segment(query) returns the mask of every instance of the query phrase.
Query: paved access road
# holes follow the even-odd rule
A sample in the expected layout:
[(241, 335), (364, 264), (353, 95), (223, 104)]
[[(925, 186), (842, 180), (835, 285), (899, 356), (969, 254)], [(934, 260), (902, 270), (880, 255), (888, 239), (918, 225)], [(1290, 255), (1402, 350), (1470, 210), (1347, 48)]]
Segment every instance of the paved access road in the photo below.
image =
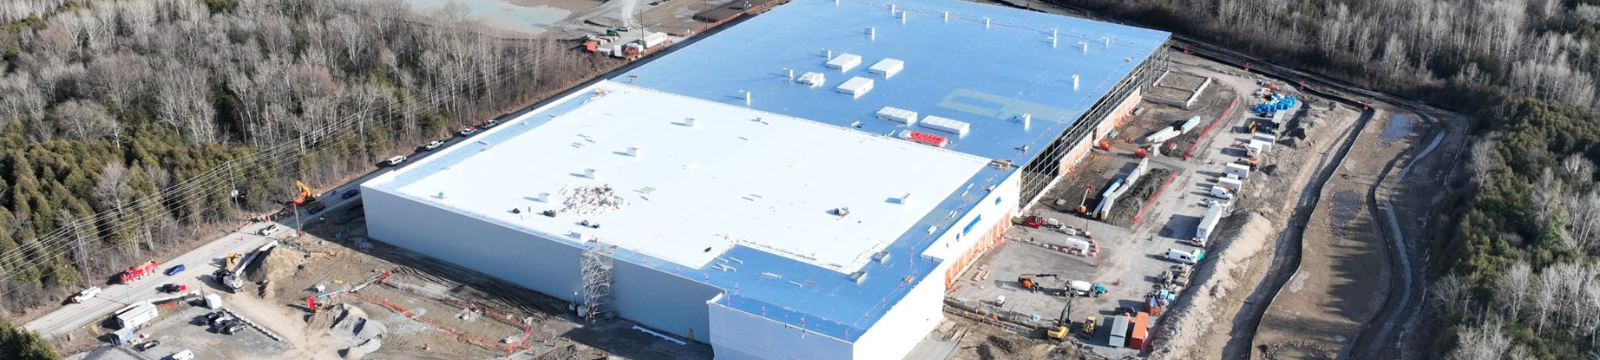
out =
[[(158, 292), (158, 287), (169, 283), (187, 285), (190, 290), (221, 291), (217, 289), (208, 288), (202, 280), (220, 267), (219, 262), (229, 251), (244, 254), (269, 242), (269, 238), (254, 233), (269, 223), (255, 223), (223, 236), (173, 259), (157, 260), (160, 265), (157, 273), (127, 284), (105, 285), (101, 294), (82, 303), (66, 304), (61, 308), (28, 323), (23, 326), (46, 337), (66, 333), (84, 326), (107, 318), (114, 312), (132, 303), (166, 295)], [(172, 276), (164, 275), (164, 271), (178, 264), (184, 265), (187, 270)], [(274, 237), (292, 236), (294, 230), (284, 227)]]

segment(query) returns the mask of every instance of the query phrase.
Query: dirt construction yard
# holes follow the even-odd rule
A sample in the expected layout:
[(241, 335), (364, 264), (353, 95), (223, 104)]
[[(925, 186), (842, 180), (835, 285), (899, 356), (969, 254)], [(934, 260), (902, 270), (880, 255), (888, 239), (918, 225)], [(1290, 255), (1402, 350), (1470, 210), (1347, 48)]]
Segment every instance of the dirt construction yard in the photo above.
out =
[(1368, 197), (1368, 191), (1391, 159), (1410, 144), (1414, 118), (1380, 110), (1357, 139), (1347, 159), (1323, 189), (1322, 199), (1305, 228), (1300, 267), (1274, 300), (1259, 328), (1255, 346), (1267, 359), (1333, 359), (1358, 330), (1378, 313), (1389, 291), (1391, 254), (1386, 250), (1383, 226), (1369, 209), (1374, 208)]

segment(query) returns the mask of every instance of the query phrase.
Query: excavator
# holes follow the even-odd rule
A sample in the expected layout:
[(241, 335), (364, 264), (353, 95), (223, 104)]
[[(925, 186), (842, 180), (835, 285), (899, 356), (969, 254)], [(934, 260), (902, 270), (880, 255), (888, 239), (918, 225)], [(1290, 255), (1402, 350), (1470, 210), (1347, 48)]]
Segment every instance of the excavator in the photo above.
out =
[(233, 269), (242, 256), (235, 252), (229, 252), (224, 259), (225, 264), (224, 269)]
[[(1046, 332), (1048, 338), (1056, 340), (1064, 340), (1070, 333), (1070, 327), (1071, 323), (1068, 317), (1074, 298), (1068, 298), (1068, 299), (1053, 327)], [(1093, 326), (1087, 322), (1084, 326), (1088, 327)]]
[(290, 202), (295, 205), (301, 205), (305, 204), (307, 200), (316, 200), (312, 195), (312, 190), (307, 185), (302, 182), (297, 180), (294, 184), (299, 191), (299, 195)]
[(1022, 274), (1018, 276), (1018, 282), (1021, 287), (1030, 291), (1030, 292), (1034, 292), (1045, 289), (1035, 280), (1038, 278), (1050, 277), (1051, 278), (1058, 278), (1057, 274)]

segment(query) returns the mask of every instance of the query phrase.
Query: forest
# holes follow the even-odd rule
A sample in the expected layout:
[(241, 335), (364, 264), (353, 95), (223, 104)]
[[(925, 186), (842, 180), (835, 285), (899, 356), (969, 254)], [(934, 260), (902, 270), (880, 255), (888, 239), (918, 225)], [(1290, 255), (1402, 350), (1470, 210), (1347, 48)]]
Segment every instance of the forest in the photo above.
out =
[(1596, 85), (1600, 72), (1600, 0), (1315, 0), (1285, 1), (1207, 0), (1045, 0), (1097, 11), (1142, 25), (1173, 31), (1268, 59), (1380, 89), (1389, 90), (1438, 105), (1470, 112), (1496, 105), (1508, 98), (1539, 98), (1591, 109), (1600, 108)]
[(1435, 248), (1434, 270), (1439, 276), (1428, 290), (1432, 312), (1454, 328), (1436, 350), (1461, 360), (1588, 359), (1600, 358), (1600, 258), (1600, 183), (1596, 183), (1596, 159), (1600, 154), (1600, 119), (1589, 109), (1542, 100), (1517, 100), (1479, 115), (1476, 119), (1484, 132), (1471, 149), (1468, 183), (1458, 204), (1441, 204), (1441, 215), (1456, 225)]
[(1445, 224), (1432, 252), (1429, 318), (1422, 331), (1440, 335), (1421, 357), (1462, 360), (1600, 359), (1600, 192), (1595, 163), (1600, 157), (1600, 102), (1595, 84), (1600, 77), (1600, 0), (1399, 0), (1365, 1), (1122, 0), (1046, 0), (1104, 13), (1142, 25), (1165, 29), (1275, 61), (1407, 96), (1470, 115), (1476, 140), (1467, 163), (1469, 179), (1439, 179), (1450, 185), (1449, 196), (1436, 207), (1434, 222)]
[(233, 226), (250, 217), (277, 211), (293, 194), (294, 180), (325, 188), (370, 171), (380, 159), (411, 152), (417, 145), (448, 136), (455, 128), (505, 114), (618, 64), (572, 50), (576, 44), (497, 31), (466, 18), (466, 9), (451, 5), (424, 14), (400, 0), (145, 0), (130, 1), (12, 0), (0, 3), (0, 133), (0, 308), (14, 313), (57, 301), (77, 288), (105, 284), (113, 274), (134, 263), (168, 254), (216, 234), (201, 231)]

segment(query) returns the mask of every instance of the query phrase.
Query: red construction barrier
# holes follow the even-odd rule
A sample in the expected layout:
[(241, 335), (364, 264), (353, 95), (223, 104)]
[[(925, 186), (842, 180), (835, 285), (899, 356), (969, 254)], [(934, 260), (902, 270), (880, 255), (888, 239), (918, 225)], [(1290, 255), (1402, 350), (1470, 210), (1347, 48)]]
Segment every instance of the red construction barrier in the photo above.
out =
[(1175, 171), (1169, 175), (1162, 185), (1141, 208), (1136, 215), (1132, 224), (1135, 225), (1139, 224), (1144, 214), (1159, 197), (1175, 178), (1178, 173), (1179, 172)]
[(1191, 147), (1184, 153), (1184, 159), (1188, 159), (1205, 137), (1233, 111), (1239, 99), (1235, 97), (1226, 110), (1206, 128), (1202, 132)]

